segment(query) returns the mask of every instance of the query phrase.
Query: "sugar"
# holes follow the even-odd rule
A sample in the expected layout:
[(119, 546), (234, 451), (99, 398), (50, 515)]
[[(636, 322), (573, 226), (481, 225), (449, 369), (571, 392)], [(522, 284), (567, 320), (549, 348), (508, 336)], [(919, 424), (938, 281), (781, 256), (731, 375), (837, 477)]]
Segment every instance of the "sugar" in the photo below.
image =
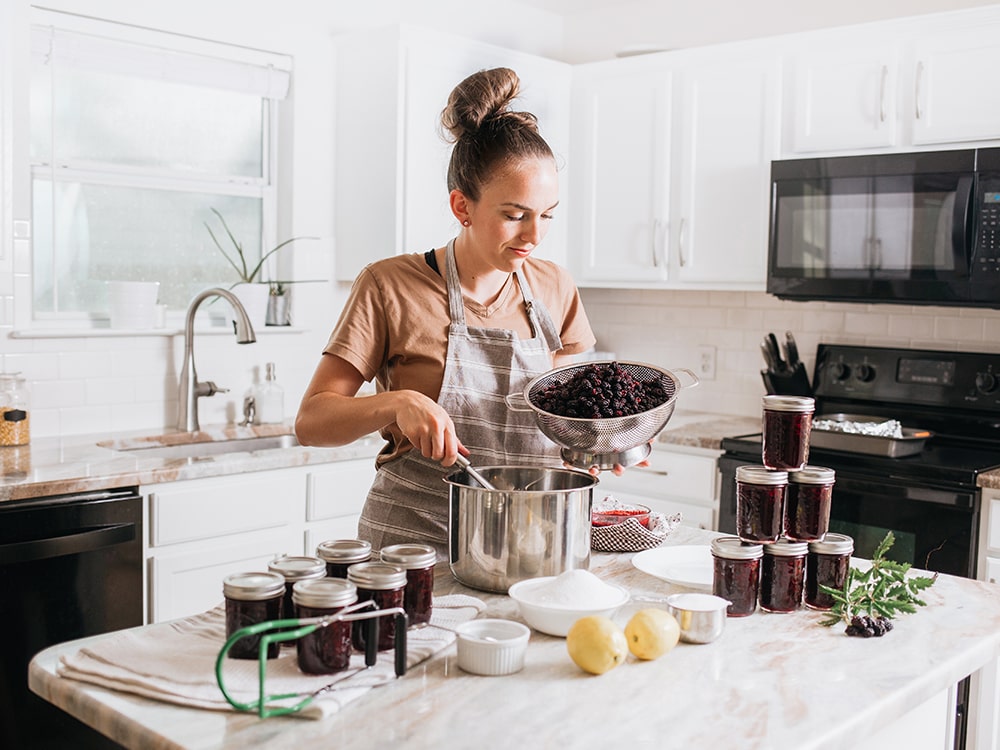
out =
[(576, 569), (562, 573), (551, 580), (525, 591), (525, 598), (533, 603), (567, 608), (580, 607), (610, 607), (619, 603), (622, 595), (620, 590), (606, 583), (588, 570)]

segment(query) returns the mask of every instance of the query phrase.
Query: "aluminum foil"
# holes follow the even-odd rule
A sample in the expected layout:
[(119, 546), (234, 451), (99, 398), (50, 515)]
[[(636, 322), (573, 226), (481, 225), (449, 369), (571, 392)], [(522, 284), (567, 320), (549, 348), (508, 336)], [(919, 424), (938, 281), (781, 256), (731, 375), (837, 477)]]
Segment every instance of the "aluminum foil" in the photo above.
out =
[(862, 422), (846, 420), (820, 419), (813, 422), (813, 429), (896, 439), (903, 438), (902, 424), (897, 420), (892, 419), (879, 422), (867, 421)]

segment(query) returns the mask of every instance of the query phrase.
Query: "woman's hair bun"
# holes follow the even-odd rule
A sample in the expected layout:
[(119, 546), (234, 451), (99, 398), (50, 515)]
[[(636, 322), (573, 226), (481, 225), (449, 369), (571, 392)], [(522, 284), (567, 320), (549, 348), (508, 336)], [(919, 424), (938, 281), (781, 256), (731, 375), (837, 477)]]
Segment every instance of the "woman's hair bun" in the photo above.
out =
[(520, 78), (511, 68), (501, 67), (477, 72), (467, 77), (454, 88), (441, 115), (441, 123), (445, 131), (451, 135), (450, 140), (457, 141), (464, 135), (477, 133), (488, 121), (498, 118), (510, 118), (537, 130), (536, 118), (529, 112), (513, 112), (510, 108), (520, 91)]

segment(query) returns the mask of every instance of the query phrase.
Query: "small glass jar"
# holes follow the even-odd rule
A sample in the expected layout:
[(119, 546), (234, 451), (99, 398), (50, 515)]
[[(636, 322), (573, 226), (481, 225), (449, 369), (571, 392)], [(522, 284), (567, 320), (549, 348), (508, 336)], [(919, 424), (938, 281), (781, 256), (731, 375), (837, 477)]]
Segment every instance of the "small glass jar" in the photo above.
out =
[(271, 561), (268, 566), (269, 572), (277, 573), (283, 576), (286, 584), (282, 605), (281, 618), (288, 619), (295, 617), (295, 609), (292, 598), (294, 584), (299, 581), (326, 577), (327, 573), (325, 562), (319, 558), (306, 556), (282, 556)]
[(758, 598), (760, 563), (763, 552), (763, 545), (744, 542), (738, 537), (725, 536), (712, 539), (711, 546), (714, 567), (713, 578), (713, 594), (731, 602), (727, 609), (728, 616), (739, 617), (750, 615), (756, 610)]
[[(246, 572), (226, 576), (223, 581), (226, 615), (226, 635), (227, 639), (240, 629), (279, 618), (285, 589), (285, 579), (280, 574), (268, 572)], [(229, 658), (257, 660), (261, 635), (243, 637), (233, 644), (228, 653)], [(279, 657), (280, 643), (275, 642), (268, 645), (266, 659)]]
[(842, 589), (846, 581), (850, 565), (850, 559), (854, 549), (854, 540), (850, 536), (834, 533), (827, 533), (822, 541), (809, 542), (806, 571), (805, 605), (811, 609), (828, 610), (833, 607), (834, 599), (828, 594), (822, 591), (820, 586), (824, 585), (837, 590)]
[(744, 541), (769, 544), (778, 540), (782, 530), (785, 496), (788, 480), (787, 471), (769, 471), (763, 466), (737, 466), (735, 477), (737, 487), (736, 500), (737, 535)]
[(775, 613), (787, 613), (800, 609), (803, 599), (806, 559), (809, 544), (802, 542), (794, 542), (783, 538), (775, 543), (764, 546), (761, 568), (759, 603), (762, 610)]
[(800, 470), (789, 473), (785, 504), (784, 527), (784, 535), (792, 540), (809, 542), (823, 539), (829, 528), (830, 513), (835, 476), (834, 469), (815, 466), (807, 466)]
[(316, 547), (316, 556), (325, 561), (327, 569), (327, 576), (346, 579), (348, 568), (353, 564), (370, 561), (372, 554), (372, 547), (369, 541), (354, 539), (326, 540)]
[[(400, 567), (377, 561), (369, 561), (349, 566), (346, 579), (356, 585), (359, 601), (374, 600), (376, 610), (397, 607), (404, 608), (404, 595), (407, 578), (406, 571)], [(377, 651), (383, 651), (393, 648), (395, 641), (395, 615), (379, 616), (378, 640)], [(361, 651), (365, 651), (365, 620), (354, 621), (352, 632), (352, 640), (354, 647)]]
[(773, 470), (798, 470), (804, 467), (808, 460), (810, 435), (815, 404), (814, 398), (809, 397), (770, 395), (763, 397), (763, 411), (762, 462), (766, 468)]
[[(307, 674), (328, 674), (343, 671), (349, 667), (352, 650), (351, 636), (352, 632), (352, 622), (336, 621), (299, 638), (296, 642), (298, 669)], [(323, 617), (335, 614), (347, 606), (357, 601), (357, 590), (354, 584), (343, 579), (325, 577), (317, 579), (308, 579), (296, 582), (293, 588), (293, 598), (296, 616), (300, 618)]]
[(406, 585), (404, 597), (404, 606), (410, 626), (429, 622), (432, 614), (432, 597), (434, 582), (434, 568), (437, 558), (434, 548), (428, 545), (412, 543), (392, 545), (381, 550), (380, 555), (382, 562), (406, 569)]
[(28, 390), (24, 377), (19, 373), (0, 373), (0, 447), (27, 445), (30, 441), (30, 414)]

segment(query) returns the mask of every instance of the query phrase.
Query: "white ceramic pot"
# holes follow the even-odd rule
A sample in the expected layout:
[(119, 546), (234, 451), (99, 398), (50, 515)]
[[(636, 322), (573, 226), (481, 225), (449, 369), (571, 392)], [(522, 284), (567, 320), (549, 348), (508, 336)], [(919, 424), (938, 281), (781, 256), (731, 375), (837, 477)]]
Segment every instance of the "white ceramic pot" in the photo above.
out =
[(266, 324), (269, 296), (269, 285), (265, 283), (241, 283), (232, 288), (232, 293), (239, 299), (255, 329), (263, 328)]
[(158, 294), (159, 282), (131, 281), (108, 281), (108, 291), (110, 324), (112, 329), (152, 329), (156, 321), (156, 306)]

